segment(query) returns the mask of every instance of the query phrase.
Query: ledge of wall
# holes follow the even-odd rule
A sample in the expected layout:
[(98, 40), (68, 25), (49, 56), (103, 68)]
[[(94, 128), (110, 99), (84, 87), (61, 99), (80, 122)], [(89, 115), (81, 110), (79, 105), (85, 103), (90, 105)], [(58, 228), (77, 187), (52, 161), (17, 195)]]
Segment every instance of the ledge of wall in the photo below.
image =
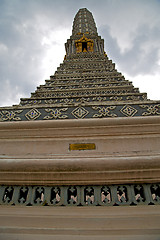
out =
[(22, 239), (26, 240), (39, 239), (44, 239), (48, 240), (52, 239), (61, 240), (65, 238), (67, 240), (96, 240), (97, 238), (101, 240), (158, 240), (160, 237), (160, 206), (142, 206), (108, 207), (32, 207), (0, 206), (0, 240), (9, 240)]
[[(11, 185), (91, 185), (114, 184), (137, 183), (145, 183), (160, 182), (160, 116), (154, 117), (143, 117), (107, 119), (98, 119), (66, 120), (19, 122), (0, 123), (0, 184)], [(78, 144), (95, 144), (95, 149), (89, 150), (70, 150), (70, 144)]]

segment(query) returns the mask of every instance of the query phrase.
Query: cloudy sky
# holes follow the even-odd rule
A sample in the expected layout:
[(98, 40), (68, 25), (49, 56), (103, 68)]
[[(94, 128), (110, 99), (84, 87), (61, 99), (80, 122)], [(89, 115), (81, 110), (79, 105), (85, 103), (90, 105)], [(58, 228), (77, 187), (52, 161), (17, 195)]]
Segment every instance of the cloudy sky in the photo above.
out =
[(116, 63), (116, 68), (124, 75), (126, 79), (132, 81), (135, 87), (139, 87), (141, 92), (147, 92), (149, 99), (156, 100), (160, 99), (160, 0), (60, 0), (0, 0), (0, 106), (7, 106), (19, 103), (20, 97), (30, 97), (30, 93), (35, 91), (37, 86), (45, 83), (45, 79), (49, 79), (49, 76), (54, 74), (56, 69), (63, 60), (65, 53), (64, 44), (71, 34), (73, 19), (79, 8), (88, 8), (93, 14), (99, 33), (105, 41), (105, 50), (110, 58)]

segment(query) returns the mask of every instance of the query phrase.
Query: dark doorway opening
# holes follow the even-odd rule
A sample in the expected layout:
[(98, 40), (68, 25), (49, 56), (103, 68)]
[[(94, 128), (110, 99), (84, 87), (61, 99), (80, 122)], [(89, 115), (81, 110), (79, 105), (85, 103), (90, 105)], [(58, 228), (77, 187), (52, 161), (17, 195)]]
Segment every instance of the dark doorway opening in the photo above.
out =
[(82, 52), (87, 51), (87, 42), (82, 42)]

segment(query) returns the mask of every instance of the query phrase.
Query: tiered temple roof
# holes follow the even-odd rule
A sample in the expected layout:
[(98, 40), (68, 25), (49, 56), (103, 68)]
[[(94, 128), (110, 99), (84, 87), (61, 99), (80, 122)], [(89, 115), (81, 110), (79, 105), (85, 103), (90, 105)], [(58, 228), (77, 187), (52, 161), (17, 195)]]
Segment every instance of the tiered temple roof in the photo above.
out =
[(139, 89), (135, 88), (130, 81), (126, 80), (122, 74), (116, 70), (115, 65), (108, 57), (104, 50), (104, 40), (98, 35), (96, 26), (91, 12), (90, 12), (85, 8), (79, 10), (74, 19), (73, 26), (72, 35), (65, 45), (66, 53), (64, 60), (53, 76), (50, 76), (50, 80), (46, 80), (45, 85), (40, 85), (34, 93), (32, 93), (30, 98), (22, 98), (19, 105), (10, 107), (0, 108), (0, 121), (19, 121), (42, 120), (67, 119), (97, 118), (120, 117), (151, 116), (160, 114), (160, 102), (148, 100), (146, 93), (140, 93)]

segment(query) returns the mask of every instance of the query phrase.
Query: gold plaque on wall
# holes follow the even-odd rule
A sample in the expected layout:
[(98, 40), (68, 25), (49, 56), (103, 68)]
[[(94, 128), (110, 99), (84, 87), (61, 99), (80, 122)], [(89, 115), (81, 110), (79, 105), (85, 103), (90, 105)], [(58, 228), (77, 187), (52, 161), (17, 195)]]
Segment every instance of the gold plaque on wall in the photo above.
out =
[(93, 143), (75, 143), (73, 144), (69, 144), (69, 149), (70, 151), (75, 150), (95, 150), (96, 149), (96, 145)]

